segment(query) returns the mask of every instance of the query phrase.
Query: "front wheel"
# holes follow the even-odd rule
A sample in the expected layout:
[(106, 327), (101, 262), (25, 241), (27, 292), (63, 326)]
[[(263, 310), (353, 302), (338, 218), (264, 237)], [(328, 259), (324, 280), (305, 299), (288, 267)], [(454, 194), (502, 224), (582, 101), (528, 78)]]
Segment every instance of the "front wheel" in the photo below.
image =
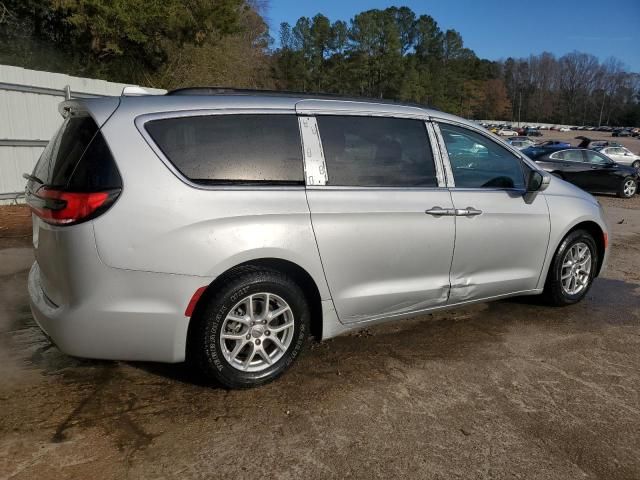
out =
[(591, 287), (598, 266), (598, 253), (594, 239), (589, 233), (583, 230), (577, 230), (568, 234), (557, 249), (548, 273), (544, 291), (544, 296), (548, 303), (555, 306), (564, 306), (576, 303), (583, 298)]
[(618, 192), (618, 196), (624, 198), (631, 198), (636, 193), (637, 189), (637, 182), (634, 178), (630, 177), (626, 177), (622, 182), (620, 188)]
[(632, 167), (636, 169), (636, 170), (640, 170), (640, 160), (637, 160), (632, 163)]
[(301, 352), (310, 328), (310, 315), (305, 295), (297, 284), (287, 275), (275, 270), (251, 268), (240, 271), (219, 288), (196, 319), (189, 348), (198, 369), (208, 378), (216, 381), (229, 388), (248, 388), (268, 383), (284, 373)]

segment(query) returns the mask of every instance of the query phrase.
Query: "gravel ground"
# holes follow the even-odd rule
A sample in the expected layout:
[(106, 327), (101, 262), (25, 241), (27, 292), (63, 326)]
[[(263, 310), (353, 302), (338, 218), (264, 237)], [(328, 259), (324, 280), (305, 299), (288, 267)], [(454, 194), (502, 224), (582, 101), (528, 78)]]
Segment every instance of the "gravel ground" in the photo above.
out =
[(33, 256), (24, 237), (0, 240), (0, 478), (22, 479), (225, 478), (325, 479), (330, 478), (417, 478), (640, 479), (640, 196), (626, 201), (602, 196), (614, 232), (610, 266), (581, 304), (561, 309), (548, 308), (526, 299), (484, 304), (379, 327), (312, 345), (286, 376), (265, 387), (248, 391), (228, 391), (198, 384), (181, 365), (86, 361), (67, 357), (51, 346), (36, 327), (27, 306), (26, 275)]
[(567, 141), (576, 147), (581, 141), (576, 139), (577, 136), (584, 136), (594, 141), (600, 141), (601, 140), (620, 143), (636, 154), (640, 155), (640, 137), (612, 137), (611, 133), (592, 131), (578, 131), (562, 132), (546, 130), (539, 130), (543, 135), (540, 137), (530, 137), (536, 142), (540, 142), (553, 139), (554, 140), (558, 140)]

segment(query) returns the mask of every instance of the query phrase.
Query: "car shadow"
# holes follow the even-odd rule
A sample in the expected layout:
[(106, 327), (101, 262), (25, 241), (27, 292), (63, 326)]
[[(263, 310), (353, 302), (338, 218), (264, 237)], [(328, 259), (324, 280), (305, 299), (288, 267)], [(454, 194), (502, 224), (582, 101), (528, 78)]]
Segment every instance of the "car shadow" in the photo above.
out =
[[(640, 285), (615, 279), (597, 278), (583, 301), (567, 307), (556, 307), (545, 305), (541, 295), (516, 297), (429, 314), (424, 314), (411, 319), (374, 326), (320, 343), (309, 341), (307, 352), (295, 368), (297, 376), (307, 379), (314, 376), (333, 377), (341, 368), (342, 359), (349, 358), (350, 362), (375, 364), (371, 351), (389, 351), (389, 345), (396, 345), (394, 358), (410, 357), (414, 360), (433, 360), (461, 359), (474, 348), (481, 349), (486, 342), (499, 342), (502, 334), (515, 326), (532, 325), (557, 325), (565, 329), (575, 328), (581, 332), (586, 328), (594, 330), (613, 324), (618, 325), (637, 321), (632, 311), (640, 304)], [(132, 367), (179, 383), (227, 391), (225, 387), (215, 384), (199, 375), (187, 363), (173, 364), (164, 364), (149, 362), (126, 362)], [(412, 348), (405, 348), (416, 338), (422, 339)], [(488, 335), (478, 335), (479, 330)]]

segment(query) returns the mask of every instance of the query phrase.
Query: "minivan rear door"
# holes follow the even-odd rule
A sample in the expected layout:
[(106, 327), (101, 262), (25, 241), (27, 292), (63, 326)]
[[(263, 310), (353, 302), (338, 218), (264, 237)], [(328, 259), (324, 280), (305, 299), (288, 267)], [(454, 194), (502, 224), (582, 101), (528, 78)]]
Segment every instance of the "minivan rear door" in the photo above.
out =
[(355, 114), (345, 111), (344, 115), (330, 115), (300, 116), (300, 125), (304, 144), (307, 195), (315, 234), (325, 273), (337, 313), (343, 324), (409, 314), (446, 303), (449, 292), (449, 273), (453, 251), (455, 227), (450, 193), (444, 186), (441, 166), (437, 165), (431, 148), (427, 126), (421, 118), (395, 118), (369, 115), (360, 111)]

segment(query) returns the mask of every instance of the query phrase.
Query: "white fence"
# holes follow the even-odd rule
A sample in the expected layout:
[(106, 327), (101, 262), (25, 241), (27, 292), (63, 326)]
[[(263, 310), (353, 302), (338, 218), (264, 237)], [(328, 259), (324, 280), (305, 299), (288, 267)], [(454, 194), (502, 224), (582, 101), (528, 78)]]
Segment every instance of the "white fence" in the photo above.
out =
[[(62, 119), (57, 108), (59, 103), (68, 95), (72, 98), (86, 98), (106, 96), (119, 96), (126, 84), (115, 83), (54, 73), (31, 70), (10, 66), (0, 65), (0, 204), (15, 201), (23, 195), (25, 181), (22, 177), (23, 173), (32, 171), (42, 151), (61, 123)], [(148, 89), (157, 93), (164, 93), (164, 90)]]

